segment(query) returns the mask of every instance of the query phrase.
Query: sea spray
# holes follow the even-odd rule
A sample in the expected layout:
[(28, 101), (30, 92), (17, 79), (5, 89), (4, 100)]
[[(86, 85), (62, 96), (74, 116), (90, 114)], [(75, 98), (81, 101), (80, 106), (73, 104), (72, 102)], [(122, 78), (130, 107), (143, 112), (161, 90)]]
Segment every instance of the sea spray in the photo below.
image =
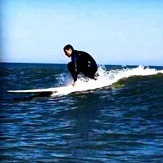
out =
[(117, 82), (121, 79), (126, 78), (133, 76), (141, 76), (154, 75), (159, 73), (163, 73), (163, 70), (158, 70), (150, 68), (146, 68), (143, 66), (139, 66), (135, 68), (126, 68), (111, 70), (105, 70), (107, 69), (103, 66), (98, 67), (98, 71), (99, 75), (98, 80), (88, 79), (90, 80), (83, 80), (83, 77), (79, 77), (74, 87), (73, 87), (70, 82), (67, 86), (59, 88), (57, 93), (51, 95), (54, 96), (58, 95), (57, 96), (69, 94), (75, 92), (79, 92), (92, 90), (105, 87), (107, 86), (111, 86), (113, 84)]

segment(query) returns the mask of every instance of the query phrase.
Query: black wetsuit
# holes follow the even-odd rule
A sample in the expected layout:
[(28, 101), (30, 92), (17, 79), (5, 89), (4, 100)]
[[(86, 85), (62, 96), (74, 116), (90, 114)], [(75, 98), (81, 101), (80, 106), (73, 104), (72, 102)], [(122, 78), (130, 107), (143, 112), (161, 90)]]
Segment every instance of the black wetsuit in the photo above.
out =
[(74, 83), (77, 79), (77, 77), (80, 72), (84, 74), (85, 76), (90, 78), (93, 79), (94, 79), (95, 74), (97, 71), (97, 65), (95, 61), (88, 53), (81, 51), (73, 50), (72, 54), (71, 55), (71, 62), (69, 62), (67, 66), (68, 66), (68, 70), (69, 70), (74, 80)]

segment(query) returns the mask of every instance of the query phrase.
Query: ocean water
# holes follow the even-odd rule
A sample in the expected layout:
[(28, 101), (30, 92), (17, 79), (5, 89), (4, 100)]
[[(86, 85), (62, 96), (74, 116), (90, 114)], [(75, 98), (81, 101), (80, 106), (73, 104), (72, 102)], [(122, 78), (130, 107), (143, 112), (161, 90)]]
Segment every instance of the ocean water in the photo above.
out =
[(124, 67), (120, 66), (99, 66), (99, 78), (96, 82), (86, 79), (81, 76), (77, 84), (77, 92), (69, 90), (65, 92), (61, 92), (56, 96), (49, 96), (49, 94), (40, 95), (30, 94), (20, 94), (8, 93), (7, 90), (31, 89), (42, 88), (49, 88), (61, 86), (70, 85), (71, 81), (71, 77), (67, 70), (66, 65), (52, 64), (4, 64), (0, 64), (1, 77), (0, 80), (1, 84), (0, 88), (1, 92), (0, 102), (1, 110), (0, 119), (1, 123), (0, 132), (1, 130), (0, 139), (0, 162), (72, 162), (76, 163), (89, 162), (150, 162), (163, 162), (163, 67), (158, 67), (128, 66)]

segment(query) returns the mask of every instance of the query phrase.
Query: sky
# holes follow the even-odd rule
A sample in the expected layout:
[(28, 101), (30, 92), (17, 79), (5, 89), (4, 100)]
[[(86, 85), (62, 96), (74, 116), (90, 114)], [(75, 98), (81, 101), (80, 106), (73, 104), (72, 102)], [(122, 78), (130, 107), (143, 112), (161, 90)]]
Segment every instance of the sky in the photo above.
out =
[(1, 12), (1, 40), (1, 62), (8, 62), (45, 63), (68, 63), (70, 59), (64, 55), (63, 48), (66, 44), (71, 44), (77, 50), (85, 51), (92, 55), (98, 64), (117, 65), (147, 65), (163, 66), (163, 0), (0, 0)]

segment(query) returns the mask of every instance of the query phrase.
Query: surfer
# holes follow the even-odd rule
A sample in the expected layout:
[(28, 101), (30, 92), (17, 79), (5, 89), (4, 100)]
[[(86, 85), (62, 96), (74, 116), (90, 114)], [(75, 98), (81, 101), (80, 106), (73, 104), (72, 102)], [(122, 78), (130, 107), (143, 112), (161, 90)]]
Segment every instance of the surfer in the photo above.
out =
[(73, 85), (74, 87), (76, 80), (77, 82), (77, 77), (80, 72), (84, 74), (87, 77), (92, 79), (97, 80), (98, 76), (99, 76), (97, 72), (97, 66), (96, 62), (92, 57), (91, 55), (83, 51), (78, 51), (73, 49), (72, 45), (69, 44), (65, 46), (63, 50), (64, 50), (65, 54), (67, 57), (71, 57), (71, 62), (69, 62), (67, 66), (69, 71), (71, 74), (73, 78), (72, 86)]

